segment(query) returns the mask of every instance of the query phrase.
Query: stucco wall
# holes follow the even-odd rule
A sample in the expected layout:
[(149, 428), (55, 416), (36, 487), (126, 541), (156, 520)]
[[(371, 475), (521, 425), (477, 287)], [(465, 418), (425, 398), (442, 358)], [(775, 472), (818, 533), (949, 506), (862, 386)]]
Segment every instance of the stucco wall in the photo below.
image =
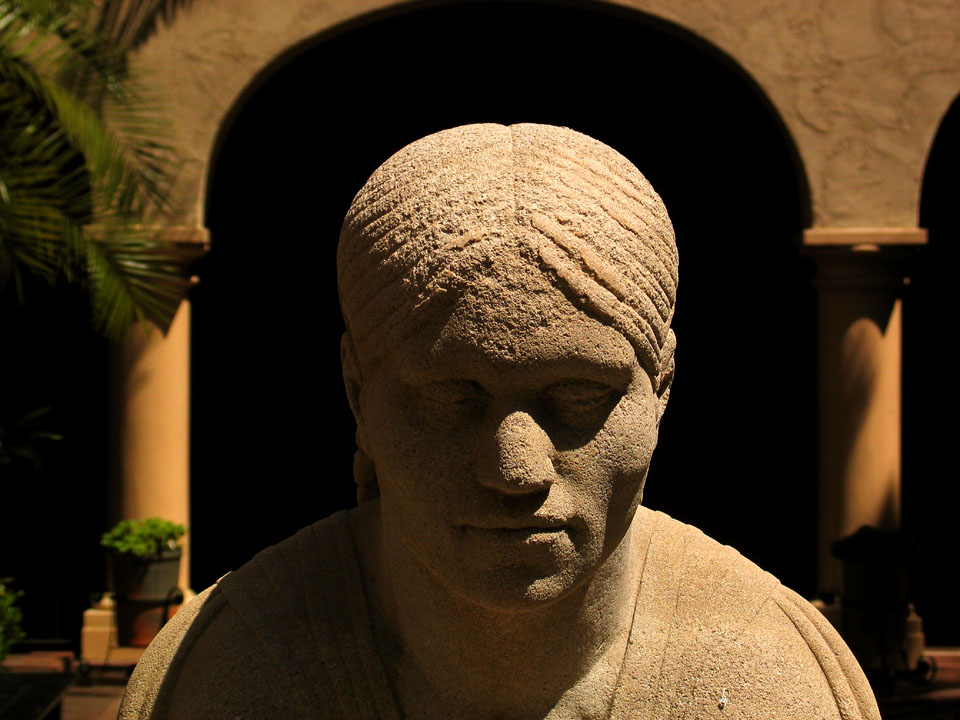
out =
[[(792, 133), (805, 167), (812, 194), (815, 227), (915, 227), (920, 185), (926, 156), (940, 120), (960, 89), (960, 2), (953, 0), (772, 0), (626, 0), (619, 3), (671, 21), (709, 41), (738, 62), (764, 90)], [(202, 208), (208, 164), (222, 123), (249, 84), (276, 59), (309, 37), (398, 2), (385, 0), (198, 0), (142, 49), (137, 62), (162, 86), (173, 108), (173, 138), (184, 159), (174, 197), (173, 225), (203, 225)]]

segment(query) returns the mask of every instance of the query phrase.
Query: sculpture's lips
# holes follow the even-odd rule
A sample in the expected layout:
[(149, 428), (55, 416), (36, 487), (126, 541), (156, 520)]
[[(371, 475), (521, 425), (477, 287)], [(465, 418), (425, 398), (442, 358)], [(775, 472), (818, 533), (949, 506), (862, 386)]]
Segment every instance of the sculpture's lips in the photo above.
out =
[(470, 530), (513, 531), (540, 532), (559, 531), (570, 529), (568, 523), (561, 518), (532, 516), (518, 518), (498, 518), (464, 523), (461, 527)]
[(573, 541), (570, 525), (538, 518), (500, 520), (493, 522), (472, 523), (462, 526), (465, 537), (484, 546), (492, 545), (502, 547), (551, 549), (555, 550)]
[(527, 546), (538, 546), (547, 545), (551, 546), (565, 538), (570, 538), (570, 525), (559, 518), (528, 516), (520, 518), (493, 518), (465, 524), (462, 527), (466, 534), (484, 542), (507, 543), (512, 544), (517, 543)]

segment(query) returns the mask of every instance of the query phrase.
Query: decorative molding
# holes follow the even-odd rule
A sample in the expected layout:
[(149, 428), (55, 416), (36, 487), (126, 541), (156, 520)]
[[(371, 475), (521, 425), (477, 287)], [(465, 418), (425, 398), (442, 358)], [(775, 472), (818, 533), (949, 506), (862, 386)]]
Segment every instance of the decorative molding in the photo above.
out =
[(923, 228), (891, 227), (860, 227), (856, 228), (814, 228), (803, 230), (803, 246), (808, 247), (822, 247), (845, 248), (864, 251), (876, 250), (885, 246), (922, 246), (928, 244), (927, 230)]
[(927, 230), (922, 228), (894, 227), (864, 227), (860, 228), (813, 228), (804, 231), (801, 252), (815, 261), (817, 266), (817, 276), (813, 283), (820, 291), (868, 293), (878, 291), (899, 294), (909, 282), (910, 261), (927, 242)]

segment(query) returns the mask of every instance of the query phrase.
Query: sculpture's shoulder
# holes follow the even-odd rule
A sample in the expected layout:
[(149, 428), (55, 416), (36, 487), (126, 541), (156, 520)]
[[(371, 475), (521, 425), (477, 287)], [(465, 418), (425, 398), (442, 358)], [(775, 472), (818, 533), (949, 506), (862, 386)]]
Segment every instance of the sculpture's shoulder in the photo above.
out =
[(751, 718), (830, 718), (880, 720), (873, 694), (855, 658), (830, 624), (812, 605), (729, 546), (722, 545), (698, 530), (659, 513), (645, 512), (651, 534), (630, 645), (630, 673), (643, 681), (632, 691), (638, 704), (624, 718), (641, 709), (644, 717)]
[(193, 718), (304, 718), (327, 717), (324, 706), (332, 709), (354, 700), (342, 697), (355, 683), (349, 673), (362, 673), (367, 648), (359, 618), (366, 615), (346, 514), (341, 513), (313, 525), (261, 553), (191, 601), (174, 616), (148, 648), (132, 676), (121, 707), (120, 720), (173, 720)]
[(288, 707), (290, 696), (282, 690), (286, 683), (281, 671), (264, 652), (238, 614), (229, 604), (218, 586), (214, 585), (189, 602), (171, 619), (146, 650), (129, 681), (120, 709), (119, 720), (173, 719), (198, 717), (200, 708), (202, 717), (219, 718), (251, 717), (248, 711), (256, 709), (255, 715), (262, 716), (262, 709), (270, 708), (268, 717), (299, 717), (295, 707)]

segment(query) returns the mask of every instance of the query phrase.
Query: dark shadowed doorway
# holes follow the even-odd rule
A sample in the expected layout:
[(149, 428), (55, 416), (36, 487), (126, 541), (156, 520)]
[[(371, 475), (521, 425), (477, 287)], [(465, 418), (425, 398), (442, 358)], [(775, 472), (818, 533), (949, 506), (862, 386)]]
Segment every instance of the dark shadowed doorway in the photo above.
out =
[(933, 645), (959, 645), (960, 639), (953, 580), (958, 564), (955, 534), (960, 495), (952, 449), (956, 447), (957, 428), (952, 409), (960, 403), (960, 380), (957, 375), (952, 333), (944, 326), (960, 308), (957, 296), (957, 268), (960, 264), (960, 217), (957, 204), (960, 197), (960, 98), (956, 99), (943, 119), (930, 151), (922, 182), (919, 224), (929, 231), (929, 244), (917, 255), (904, 303), (903, 410), (903, 466), (902, 527), (919, 541), (922, 555), (912, 581), (912, 598), (924, 622), (928, 642)]
[(340, 221), (353, 195), (377, 166), (400, 147), (430, 132), (469, 122), (539, 122), (572, 127), (607, 143), (629, 157), (659, 190), (675, 222), (682, 262), (676, 325), (679, 340), (677, 377), (644, 500), (734, 546), (802, 592), (812, 592), (815, 577), (816, 493), (814, 305), (805, 267), (797, 257), (797, 235), (807, 223), (809, 206), (801, 164), (776, 114), (756, 86), (730, 60), (686, 32), (641, 14), (598, 4), (495, 3), (413, 4), (326, 34), (270, 69), (240, 103), (223, 133), (211, 175), (206, 216), (214, 248), (198, 270), (202, 281), (193, 296), (192, 463), (193, 584), (198, 589), (300, 527), (354, 502), (351, 474), (354, 429), (340, 380), (338, 347), (342, 328), (337, 302), (334, 260)]

